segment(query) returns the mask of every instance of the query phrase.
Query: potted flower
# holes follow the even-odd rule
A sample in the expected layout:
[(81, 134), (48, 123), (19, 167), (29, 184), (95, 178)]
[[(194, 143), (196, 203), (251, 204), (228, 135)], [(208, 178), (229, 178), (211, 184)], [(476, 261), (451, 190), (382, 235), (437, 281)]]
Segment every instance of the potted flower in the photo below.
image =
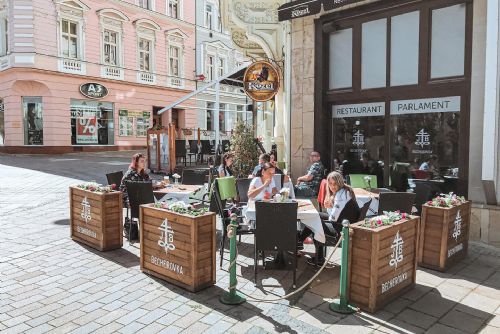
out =
[(142, 271), (181, 287), (193, 292), (215, 285), (216, 275), (216, 223), (215, 214), (204, 208), (197, 209), (181, 201), (180, 202), (168, 203), (145, 204), (140, 206), (140, 266)]
[(420, 266), (441, 271), (445, 271), (452, 265), (464, 258), (467, 252), (470, 221), (471, 207), (470, 202), (463, 197), (452, 193), (447, 194), (442, 194), (432, 199), (422, 206), (422, 225), (420, 231), (420, 238), (418, 252), (418, 263)]
[(102, 185), (93, 181), (80, 184), (70, 187), (70, 224), (71, 238), (76, 241), (81, 242), (101, 251), (116, 249), (122, 247), (123, 243), (122, 206), (122, 193), (118, 191), (116, 184), (108, 185)]
[(348, 288), (350, 301), (366, 311), (375, 312), (383, 306), (409, 290), (414, 286), (416, 277), (416, 251), (419, 221), (419, 217), (409, 215), (398, 212), (386, 212), (382, 215), (368, 219), (351, 225), (353, 231), (349, 251), (350, 271)]
[(178, 181), (181, 177), (179, 174), (175, 173), (171, 176), (173, 177), (175, 181), (174, 180), (175, 185), (178, 185), (179, 181)]

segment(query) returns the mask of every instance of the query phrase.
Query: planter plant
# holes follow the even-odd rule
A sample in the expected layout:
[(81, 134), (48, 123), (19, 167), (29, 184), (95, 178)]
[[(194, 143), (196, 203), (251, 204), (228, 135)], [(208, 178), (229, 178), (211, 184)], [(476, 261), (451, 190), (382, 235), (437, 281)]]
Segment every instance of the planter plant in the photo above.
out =
[(470, 220), (471, 208), (470, 202), (463, 197), (451, 193), (440, 195), (423, 205), (422, 211), (418, 258), (418, 264), (423, 267), (441, 271), (446, 271), (449, 267), (463, 259), (467, 255)]
[(117, 185), (106, 186), (93, 182), (89, 182), (70, 187), (69, 193), (70, 199), (70, 222), (71, 238), (101, 251), (110, 250), (121, 248), (123, 244), (122, 205), (122, 193), (115, 190)]
[(163, 203), (140, 205), (140, 266), (142, 271), (193, 292), (206, 288), (215, 284), (216, 276), (215, 258), (216, 254), (216, 223), (215, 214), (203, 209), (196, 209), (181, 202), (169, 204)]
[(384, 212), (384, 215), (371, 218), (351, 225), (353, 231), (349, 251), (349, 276), (348, 293), (350, 302), (369, 312), (375, 312), (383, 306), (403, 294), (414, 286), (416, 277), (416, 253), (419, 222), (419, 217), (413, 216), (398, 212)]
[(253, 169), (258, 163), (259, 151), (255, 140), (253, 127), (240, 121), (237, 123), (230, 140), (231, 149), (234, 154), (234, 160), (232, 168), (235, 178), (245, 178), (252, 173)]

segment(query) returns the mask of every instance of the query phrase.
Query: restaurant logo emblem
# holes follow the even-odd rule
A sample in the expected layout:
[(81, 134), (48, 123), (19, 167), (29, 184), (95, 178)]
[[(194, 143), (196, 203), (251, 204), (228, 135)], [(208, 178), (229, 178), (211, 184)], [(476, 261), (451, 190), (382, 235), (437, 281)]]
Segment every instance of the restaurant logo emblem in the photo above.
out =
[(454, 222), (454, 229), (452, 234), (453, 238), (457, 241), (459, 236), (461, 235), (461, 231), (462, 219), (460, 213), (460, 209), (459, 211), (458, 209), (456, 218)]
[(280, 76), (279, 72), (270, 62), (264, 61), (259, 61), (253, 63), (247, 67), (243, 79), (245, 92), (253, 101), (263, 102), (272, 99), (278, 92), (280, 84)]
[(85, 83), (80, 86), (80, 93), (85, 96), (89, 98), (96, 99), (102, 98), (108, 95), (108, 91), (106, 87), (100, 84), (96, 83)]
[(81, 216), (87, 224), (91, 219), (91, 207), (89, 202), (88, 201), (87, 197), (84, 197), (84, 198), (81, 203), (82, 205), (82, 209)]
[(424, 148), (424, 146), (426, 146), (430, 145), (430, 137), (429, 133), (425, 132), (424, 129), (421, 129), (416, 135), (416, 139), (415, 143), (416, 145), (422, 147), (420, 148)]
[(353, 134), (353, 145), (358, 146), (362, 146), (365, 144), (364, 140), (364, 136), (361, 132), (360, 129)]
[(310, 14), (310, 11), (308, 6), (306, 5), (303, 6), (297, 7), (291, 11), (291, 18), (296, 18), (304, 16)]
[(395, 269), (397, 269), (398, 263), (402, 262), (404, 257), (403, 256), (403, 247), (404, 243), (403, 239), (400, 235), (399, 231), (398, 231), (391, 245), (392, 252), (389, 264), (391, 267), (395, 267)]
[(158, 242), (158, 245), (164, 249), (167, 255), (169, 250), (172, 251), (176, 249), (174, 244), (173, 243), (174, 232), (172, 228), (168, 223), (168, 219), (165, 219), (159, 228), (158, 228), (161, 232), (160, 238)]

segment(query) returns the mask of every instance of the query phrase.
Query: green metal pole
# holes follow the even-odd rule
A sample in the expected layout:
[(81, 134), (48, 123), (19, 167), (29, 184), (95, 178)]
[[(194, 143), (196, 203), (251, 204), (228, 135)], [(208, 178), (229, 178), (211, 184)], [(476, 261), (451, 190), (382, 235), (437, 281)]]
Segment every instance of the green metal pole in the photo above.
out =
[(338, 313), (347, 314), (355, 313), (358, 309), (352, 305), (348, 304), (347, 291), (348, 262), (349, 242), (349, 221), (345, 220), (342, 222), (343, 228), (342, 233), (343, 237), (342, 244), (341, 267), (340, 278), (340, 298), (333, 301), (329, 306), (331, 310)]
[(236, 268), (236, 229), (238, 225), (236, 215), (232, 213), (231, 217), (231, 221), (229, 226), (232, 231), (227, 233), (230, 235), (230, 262), (231, 264), (229, 269), (230, 277), (230, 283), (229, 292), (224, 294), (220, 296), (219, 300), (224, 304), (231, 305), (238, 305), (244, 303), (246, 300), (246, 298), (236, 290), (237, 285)]

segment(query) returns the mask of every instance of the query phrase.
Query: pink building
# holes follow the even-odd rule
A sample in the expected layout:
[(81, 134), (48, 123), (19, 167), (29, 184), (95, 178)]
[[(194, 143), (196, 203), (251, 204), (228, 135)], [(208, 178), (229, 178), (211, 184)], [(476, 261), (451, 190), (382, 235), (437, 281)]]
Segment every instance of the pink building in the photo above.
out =
[(196, 126), (196, 115), (191, 110), (175, 110), (157, 116), (158, 110), (183, 96), (195, 88), (195, 0), (128, 0), (124, 1), (70, 0), (0, 0), (0, 151), (8, 152), (39, 153), (90, 150), (132, 149), (146, 146), (146, 130), (153, 122), (165, 125), (173, 121), (181, 128)]

